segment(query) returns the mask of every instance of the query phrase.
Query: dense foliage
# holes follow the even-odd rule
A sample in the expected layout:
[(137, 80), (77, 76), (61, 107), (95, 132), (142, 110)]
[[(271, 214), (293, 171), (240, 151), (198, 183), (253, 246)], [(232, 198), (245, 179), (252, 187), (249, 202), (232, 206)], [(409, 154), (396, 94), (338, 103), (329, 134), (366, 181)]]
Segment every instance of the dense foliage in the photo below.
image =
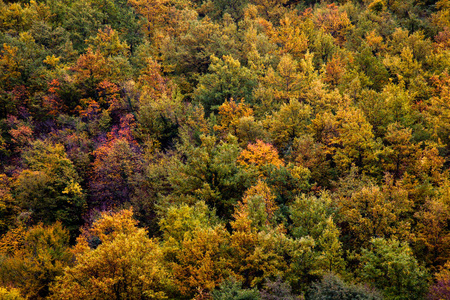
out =
[(0, 299), (450, 299), (450, 1), (374, 0), (321, 1), (309, 0), (17, 0), (0, 2)]

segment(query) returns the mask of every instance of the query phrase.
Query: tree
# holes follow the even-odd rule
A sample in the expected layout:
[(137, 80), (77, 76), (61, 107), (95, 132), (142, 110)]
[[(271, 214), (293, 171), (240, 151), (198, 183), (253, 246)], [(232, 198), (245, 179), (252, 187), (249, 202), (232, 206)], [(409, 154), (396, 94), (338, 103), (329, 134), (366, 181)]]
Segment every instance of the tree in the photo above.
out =
[(83, 92), (85, 98), (92, 98), (99, 101), (96, 91), (102, 81), (106, 81), (114, 83), (118, 83), (130, 78), (131, 68), (128, 58), (129, 54), (128, 49), (128, 45), (120, 40), (118, 33), (108, 25), (106, 28), (98, 30), (97, 35), (87, 40), (89, 46), (85, 54), (80, 55), (71, 69), (74, 73), (73, 77), (76, 83)]
[(199, 228), (191, 238), (185, 237), (181, 242), (180, 248), (176, 252), (176, 260), (170, 263), (171, 268), (174, 275), (174, 280), (181, 294), (185, 296), (192, 296), (200, 292), (212, 291), (216, 286), (228, 276), (233, 274), (228, 256), (228, 233), (222, 225), (209, 228)]
[(228, 219), (232, 216), (233, 207), (242, 196), (244, 191), (256, 181), (256, 177), (252, 176), (254, 170), (248, 170), (240, 166), (237, 161), (240, 151), (235, 137), (228, 135), (227, 139), (219, 142), (216, 137), (212, 136), (200, 135), (200, 144), (198, 147), (186, 137), (182, 137), (182, 141), (178, 147), (179, 154), (184, 156), (183, 161), (176, 157), (171, 163), (167, 165), (168, 173), (167, 178), (171, 191), (161, 202), (163, 207), (175, 203), (193, 203), (199, 200), (205, 201), (210, 208), (215, 208), (218, 216)]
[(325, 31), (335, 38), (336, 42), (341, 45), (345, 42), (346, 38), (346, 34), (351, 30), (353, 26), (346, 12), (344, 11), (340, 11), (339, 7), (334, 3), (327, 5), (327, 7), (317, 11), (318, 13), (315, 19), (315, 23)]
[(246, 67), (242, 66), (240, 62), (229, 55), (225, 55), (221, 59), (211, 55), (211, 64), (209, 67), (210, 73), (204, 75), (199, 78), (199, 83), (194, 93), (194, 98), (204, 106), (207, 113), (217, 110), (220, 105), (226, 100), (237, 99), (243, 99), (249, 103), (253, 103), (252, 91), (256, 84), (256, 76), (251, 70)]
[(18, 288), (23, 296), (29, 299), (46, 299), (49, 294), (49, 287), (56, 277), (62, 274), (65, 267), (69, 266), (72, 261), (72, 256), (69, 250), (69, 236), (68, 231), (63, 228), (60, 222), (58, 222), (50, 226), (37, 225), (27, 230), (23, 228), (20, 230), (12, 231), (4, 236), (0, 241), (0, 255), (2, 258), (0, 264), (0, 281), (3, 286), (12, 286)]
[(360, 110), (349, 109), (338, 111), (337, 115), (336, 115), (338, 123), (338, 131), (339, 137), (332, 142), (339, 144), (343, 148), (337, 147), (337, 148), (333, 158), (340, 169), (347, 167), (352, 163), (363, 170), (372, 171), (374, 167), (374, 161), (377, 161), (376, 152), (377, 146), (373, 136), (372, 127), (367, 121)]
[(99, 20), (103, 25), (110, 26), (119, 33), (122, 40), (125, 40), (130, 47), (130, 52), (133, 53), (136, 48), (143, 40), (143, 33), (141, 29), (141, 21), (138, 14), (140, 14), (136, 6), (137, 1), (117, 0), (91, 0), (91, 7), (97, 11), (98, 13)]
[(287, 152), (293, 143), (294, 139), (307, 132), (312, 113), (311, 107), (295, 99), (291, 99), (288, 103), (283, 103), (278, 111), (274, 111), (271, 116), (266, 119), (265, 122), (266, 126), (269, 127), (269, 131), (274, 142), (274, 144), (277, 148)]
[(321, 235), (317, 240), (317, 249), (318, 253), (317, 262), (317, 268), (323, 272), (332, 272), (338, 274), (342, 274), (345, 272), (345, 268), (346, 262), (344, 261), (343, 254), (342, 243), (339, 239), (340, 231), (331, 217), (326, 220), (325, 229)]
[(346, 65), (347, 63), (344, 58), (337, 55), (334, 55), (327, 63), (325, 67), (324, 82), (328, 83), (332, 86), (336, 86), (340, 84), (343, 79), (346, 72)]
[(293, 236), (297, 238), (310, 237), (315, 241), (314, 250), (314, 256), (315, 264), (314, 268), (310, 273), (321, 274), (328, 272), (338, 273), (343, 273), (345, 268), (345, 262), (343, 258), (342, 244), (339, 239), (340, 232), (332, 218), (336, 209), (333, 205), (331, 196), (324, 191), (319, 197), (302, 195), (301, 197), (297, 197), (295, 201), (290, 207), (290, 216), (293, 223), (291, 228)]
[(161, 75), (161, 71), (156, 62), (149, 60), (146, 68), (140, 78), (140, 82), (139, 86), (143, 91), (139, 97), (139, 109), (137, 114), (138, 128), (143, 137), (148, 139), (149, 136), (160, 144), (163, 149), (174, 147), (174, 141), (177, 136), (180, 125), (183, 121), (183, 117), (186, 113), (182, 103), (182, 99), (181, 95), (175, 93), (172, 83)]
[(375, 172), (376, 168), (375, 162), (377, 159), (376, 153), (378, 146), (374, 138), (371, 124), (366, 119), (361, 110), (351, 107), (346, 107), (339, 110), (335, 116), (331, 114), (318, 115), (312, 122), (311, 129), (314, 134), (316, 140), (328, 146), (328, 153), (332, 156), (337, 169), (341, 172), (348, 172), (353, 164), (365, 172)]
[(318, 188), (325, 187), (330, 187), (332, 178), (335, 177), (334, 171), (331, 166), (331, 161), (327, 157), (327, 149), (324, 144), (315, 141), (311, 135), (302, 135), (294, 139), (291, 155), (290, 156), (296, 165), (298, 165), (308, 169), (311, 173), (311, 184), (316, 186)]
[(225, 101), (218, 109), (218, 114), (219, 124), (214, 126), (214, 130), (218, 131), (225, 136), (230, 133), (236, 136), (238, 135), (238, 125), (241, 118), (253, 116), (253, 109), (247, 104), (243, 101), (236, 103), (234, 99), (230, 99)]
[(135, 126), (134, 117), (130, 114), (122, 116), (120, 125), (113, 127), (113, 130), (109, 133), (105, 142), (93, 152), (94, 159), (90, 183), (90, 187), (92, 194), (92, 200), (93, 204), (103, 208), (113, 205), (122, 204), (129, 201), (134, 188), (132, 177), (140, 172), (140, 150), (137, 143), (132, 135), (132, 131)]
[(427, 120), (430, 124), (433, 135), (439, 138), (448, 148), (450, 144), (450, 140), (448, 138), (448, 134), (450, 131), (450, 129), (446, 120), (450, 119), (450, 114), (449, 116), (450, 109), (448, 100), (450, 88), (450, 75), (445, 72), (439, 76), (434, 76), (431, 78), (435, 88), (434, 96), (430, 98), (430, 105), (429, 109), (425, 112)]
[(80, 184), (80, 179), (73, 164), (67, 157), (64, 147), (60, 144), (54, 144), (40, 140), (36, 140), (27, 151), (23, 152), (22, 157), (25, 164), (28, 168), (20, 172), (14, 183), (13, 191), (18, 204), (23, 210), (30, 210), (32, 219), (34, 223), (42, 222), (45, 224), (50, 224), (59, 221), (71, 232), (72, 238), (76, 234), (81, 223), (81, 217), (84, 212), (86, 204), (85, 195)]
[(251, 226), (260, 230), (267, 230), (276, 227), (275, 213), (278, 209), (278, 208), (275, 202), (275, 196), (265, 182), (259, 180), (256, 185), (249, 188), (244, 194), (243, 200), (239, 202), (236, 208), (241, 213), (245, 213), (251, 222)]
[(413, 106), (414, 104), (414, 93), (410, 89), (406, 89), (405, 85), (403, 81), (402, 81), (397, 85), (391, 83), (386, 85), (383, 89), (380, 96), (384, 99), (385, 120), (386, 124), (397, 122), (404, 127), (410, 127), (415, 122), (420, 119), (420, 116)]
[(100, 27), (104, 17), (101, 11), (97, 9), (94, 1), (88, 0), (74, 2), (69, 4), (54, 0), (50, 6), (50, 10), (52, 14), (52, 23), (58, 25), (68, 32), (70, 41), (72, 41), (74, 49), (78, 51), (83, 51), (86, 49), (86, 45), (85, 41), (92, 36), (94, 36)]
[(284, 162), (279, 158), (277, 150), (271, 145), (264, 142), (258, 139), (255, 144), (251, 144), (247, 145), (247, 148), (242, 151), (236, 161), (243, 166), (248, 168), (251, 167), (255, 167), (260, 170), (264, 165), (272, 165), (278, 167), (284, 166)]
[[(356, 75), (358, 79), (355, 78), (363, 88), (366, 87), (370, 87), (379, 92), (387, 83), (389, 78), (389, 74), (386, 68), (383, 64), (381, 58), (374, 55), (370, 47), (364, 44), (355, 56), (355, 61), (354, 59)], [(351, 73), (347, 74), (351, 76)]]
[(388, 126), (385, 138), (387, 145), (382, 153), (384, 169), (388, 171), (391, 171), (396, 179), (401, 178), (406, 170), (412, 166), (417, 158), (417, 156), (420, 152), (419, 145), (412, 143), (412, 130), (408, 128), (403, 128), (397, 123), (393, 123)]
[(270, 202), (274, 199), (268, 192), (267, 188), (264, 184), (260, 183), (248, 191), (247, 197), (237, 206), (233, 215), (234, 220), (230, 222), (233, 231), (230, 238), (230, 250), (233, 255), (231, 258), (231, 263), (237, 277), (243, 279), (244, 286), (248, 287), (257, 285), (267, 278), (275, 276), (280, 276), (288, 270), (289, 259), (283, 259), (287, 257), (292, 257), (292, 252), (301, 248), (298, 244), (287, 236), (282, 225), (270, 224), (271, 220), (271, 215), (276, 207)]
[(250, 0), (250, 3), (255, 4), (258, 9), (258, 10), (262, 16), (271, 20), (275, 21), (279, 19), (283, 14), (284, 10), (284, 5), (289, 1), (285, 0)]
[(261, 300), (292, 300), (299, 299), (291, 292), (291, 288), (288, 282), (283, 282), (280, 277), (276, 277), (278, 278), (274, 281), (267, 279), (264, 285), (264, 287), (260, 292)]
[(233, 274), (230, 268), (228, 245), (229, 241), (229, 234), (225, 229), (218, 221), (214, 213), (209, 210), (205, 203), (200, 201), (191, 206), (185, 204), (178, 206), (171, 206), (161, 219), (159, 223), (161, 229), (163, 233), (163, 249), (166, 260), (172, 271), (174, 278), (174, 282), (183, 298), (188, 298), (200, 294), (207, 293), (215, 289), (224, 279)]
[(235, 136), (240, 140), (240, 145), (244, 147), (251, 143), (257, 142), (258, 138), (266, 137), (266, 132), (264, 131), (262, 123), (255, 120), (253, 109), (243, 101), (236, 103), (234, 99), (224, 102), (218, 109), (218, 124), (213, 127), (214, 130), (219, 132), (225, 138), (229, 133)]
[[(302, 29), (301, 18), (287, 14), (286, 14), (279, 20), (280, 24), (279, 26), (267, 26), (267, 33), (272, 42), (280, 45), (279, 49), (280, 53), (292, 55), (295, 59), (301, 58), (307, 49), (308, 43), (308, 38)], [(282, 56), (281, 60), (282, 59), (287, 59), (292, 62), (292, 58), (289, 59), (289, 56)], [(290, 66), (295, 68), (297, 66)]]
[(261, 76), (258, 87), (254, 92), (255, 98), (260, 101), (259, 108), (264, 113), (268, 113), (272, 110), (279, 108), (283, 104), (291, 100), (297, 99), (300, 97), (302, 90), (302, 78), (297, 61), (289, 54), (284, 54), (280, 59), (280, 60), (275, 71), (271, 66), (264, 73), (264, 77)]
[(301, 196), (297, 196), (294, 202), (290, 206), (290, 217), (292, 221), (292, 225), (291, 229), (293, 237), (299, 238), (309, 236), (316, 240), (318, 239), (327, 227), (327, 221), (334, 213), (335, 209), (333, 206), (333, 200), (330, 194), (326, 192), (323, 192), (317, 196), (301, 194)]
[(135, 10), (137, 14), (143, 17), (141, 20), (142, 24), (142, 29), (145, 34), (151, 37), (158, 35), (158, 30), (160, 30), (166, 25), (169, 20), (169, 8), (170, 0), (160, 0), (151, 2), (139, 0), (130, 0), (129, 3)]
[(17, 53), (19, 49), (16, 47), (5, 44), (4, 43), (2, 51), (2, 57), (0, 61), (0, 66), (1, 76), (0, 78), (2, 82), (2, 88), (7, 89), (11, 88), (14, 84), (14, 81), (18, 79), (21, 75), (20, 70), (21, 65), (19, 60), (20, 58)]
[[(163, 39), (161, 36), (156, 43), (164, 42), (164, 45), (157, 50), (154, 57), (161, 55), (164, 59), (163, 69), (171, 70), (174, 74), (174, 81), (177, 82), (180, 89), (183, 94), (187, 94), (190, 98), (197, 98), (192, 93), (199, 89), (199, 75), (201, 75), (206, 84), (205, 88), (198, 91), (203, 95), (212, 95), (207, 89), (214, 87), (217, 82), (213, 81), (220, 76), (227, 86), (231, 81), (230, 76), (227, 72), (232, 73), (242, 71), (244, 76), (249, 70), (235, 67), (238, 62), (234, 59), (239, 58), (238, 43), (237, 39), (238, 35), (237, 27), (230, 17), (224, 18), (222, 23), (212, 21), (209, 17), (199, 18), (199, 13), (193, 10), (188, 9), (178, 14), (178, 18), (173, 17), (177, 22), (174, 30), (172, 31), (173, 35), (168, 35)], [(243, 88), (239, 84), (238, 79), (246, 79), (241, 77), (233, 79), (239, 88)], [(223, 72), (213, 66), (222, 64)], [(226, 98), (216, 99), (220, 102), (213, 105), (220, 105)], [(208, 116), (210, 112), (210, 106), (205, 106)], [(232, 96), (235, 99), (240, 100), (240, 94)], [(223, 56), (227, 57), (226, 62), (219, 60)], [(214, 74), (206, 74), (209, 68)], [(232, 55), (233, 59), (229, 59)]]
[[(358, 249), (362, 246), (367, 246), (372, 237), (380, 237), (387, 238), (391, 237), (406, 238), (409, 234), (411, 223), (410, 216), (413, 206), (413, 202), (409, 199), (407, 190), (400, 184), (395, 184), (392, 177), (387, 174), (384, 184), (380, 187), (371, 183), (358, 183), (362, 186), (350, 186), (349, 195), (339, 195), (338, 204), (340, 211), (339, 223), (343, 222), (344, 227), (343, 232), (343, 237), (347, 236), (349, 240), (344, 244), (351, 249)], [(346, 183), (341, 179), (341, 186)], [(349, 184), (356, 184), (350, 181)]]
[(11, 228), (14, 223), (16, 217), (19, 212), (19, 208), (11, 192), (11, 188), (12, 180), (4, 174), (0, 174), (0, 236), (4, 234)]
[(412, 253), (411, 249), (406, 242), (401, 243), (399, 240), (391, 239), (375, 238), (371, 240), (371, 249), (363, 249), (361, 259), (361, 264), (360, 275), (363, 280), (383, 291), (383, 294), (386, 299), (424, 299), (428, 286), (428, 275), (424, 267), (420, 266)]
[(73, 266), (65, 269), (63, 274), (58, 277), (51, 290), (53, 295), (49, 299), (166, 299), (170, 285), (171, 277), (163, 263), (163, 254), (158, 242), (148, 237), (146, 230), (137, 227), (137, 222), (132, 219), (132, 210), (123, 210), (116, 213), (102, 213), (101, 218), (98, 220), (77, 239), (77, 243), (73, 250), (76, 262)]
[(415, 229), (415, 238), (414, 249), (417, 256), (426, 266), (432, 270), (436, 270), (440, 266), (450, 259), (450, 255), (448, 247), (446, 247), (450, 240), (450, 234), (448, 224), (450, 216), (448, 197), (448, 187), (446, 182), (439, 189), (436, 196), (425, 201), (423, 206), (415, 212), (414, 216), (417, 222)]

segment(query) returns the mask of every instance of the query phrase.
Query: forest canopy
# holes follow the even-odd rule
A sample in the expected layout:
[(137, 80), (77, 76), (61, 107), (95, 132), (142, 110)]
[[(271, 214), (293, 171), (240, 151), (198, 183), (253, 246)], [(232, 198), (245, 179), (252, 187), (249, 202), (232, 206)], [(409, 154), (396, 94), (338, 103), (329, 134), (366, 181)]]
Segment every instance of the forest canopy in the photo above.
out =
[(339, 1), (291, 0), (30, 0), (12, 1), (0, 0), (0, 299), (136, 299), (257, 300), (326, 299), (450, 299), (450, 1), (352, 0)]

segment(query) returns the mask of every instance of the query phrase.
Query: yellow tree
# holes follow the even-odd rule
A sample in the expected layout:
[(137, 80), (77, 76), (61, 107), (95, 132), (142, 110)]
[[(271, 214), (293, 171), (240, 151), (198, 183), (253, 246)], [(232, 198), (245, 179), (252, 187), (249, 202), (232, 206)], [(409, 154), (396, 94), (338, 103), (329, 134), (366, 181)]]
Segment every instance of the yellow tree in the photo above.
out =
[(21, 300), (25, 299), (20, 295), (20, 291), (19, 290), (14, 288), (10, 288), (0, 287), (0, 299), (11, 300)]
[(375, 163), (377, 159), (377, 147), (371, 125), (366, 119), (361, 110), (351, 107), (338, 110), (336, 116), (328, 115), (330, 119), (329, 121), (326, 116), (319, 116), (313, 123), (312, 129), (314, 130), (317, 138), (328, 145), (328, 149), (339, 171), (344, 172), (348, 171), (353, 164), (360, 168), (365, 172), (373, 172), (376, 167)]
[(261, 122), (256, 121), (253, 115), (253, 109), (242, 100), (239, 104), (234, 101), (234, 99), (230, 99), (230, 101), (225, 101), (219, 108), (218, 124), (214, 126), (214, 130), (217, 130), (222, 136), (226, 137), (228, 134), (232, 134), (238, 138), (240, 143), (239, 144), (244, 147), (250, 143), (255, 142), (258, 138), (262, 138), (266, 135)]
[(392, 173), (396, 179), (397, 179), (403, 176), (404, 172), (411, 168), (414, 164), (414, 162), (420, 154), (420, 145), (414, 144), (412, 141), (412, 130), (409, 128), (403, 128), (399, 123), (393, 123), (388, 126), (385, 138), (387, 145), (382, 151), (383, 162), (383, 169)]
[(415, 240), (414, 247), (416, 255), (430, 267), (434, 272), (447, 261), (450, 260), (450, 250), (447, 246), (450, 241), (450, 232), (448, 224), (450, 217), (450, 203), (448, 182), (445, 182), (438, 190), (438, 195), (432, 198), (427, 200), (421, 209), (414, 214), (416, 221), (417, 219), (417, 224), (414, 229), (415, 233)]
[(285, 4), (289, 1), (287, 0), (251, 0), (250, 3), (254, 4), (257, 8), (259, 13), (263, 16), (270, 19), (278, 19), (280, 15), (282, 15), (285, 10), (283, 6)]
[(2, 55), (0, 61), (0, 79), (2, 82), (2, 87), (5, 88), (11, 87), (16, 79), (21, 75), (20, 68), (21, 70), (20, 59), (18, 52), (19, 48), (12, 46), (3, 43)]
[(138, 15), (142, 15), (142, 24), (143, 30), (148, 36), (152, 37), (157, 34), (157, 30), (162, 28), (169, 21), (168, 16), (170, 1), (168, 0), (158, 0), (154, 1), (140, 0), (128, 0), (128, 3), (134, 8)]
[(218, 131), (225, 136), (230, 133), (237, 136), (237, 129), (240, 118), (245, 117), (249, 117), (253, 116), (253, 109), (243, 101), (236, 103), (234, 99), (231, 98), (230, 100), (226, 100), (218, 109), (219, 117), (219, 124), (214, 126), (214, 130)]
[(11, 186), (12, 180), (4, 174), (0, 174), (0, 236), (6, 233), (14, 223), (16, 217), (20, 210), (15, 201), (11, 190)]
[(357, 249), (361, 246), (367, 246), (372, 237), (395, 237), (404, 239), (409, 237), (411, 224), (410, 215), (412, 211), (413, 203), (408, 197), (408, 191), (399, 184), (396, 185), (391, 175), (386, 175), (384, 184), (381, 188), (371, 183), (363, 184), (359, 187), (352, 187), (348, 195), (339, 195), (337, 202), (340, 210), (339, 221), (347, 225), (343, 229), (343, 235), (349, 234), (353, 237), (353, 241), (346, 246), (353, 249)]
[(72, 260), (72, 256), (69, 249), (69, 236), (68, 231), (63, 228), (60, 222), (58, 222), (50, 226), (37, 225), (27, 230), (23, 227), (19, 227), (8, 232), (0, 241), (0, 255), (2, 258), (0, 262), (0, 284), (4, 286), (10, 286), (18, 288), (23, 296), (29, 299), (45, 299), (49, 294), (49, 286), (55, 279), (55, 277), (61, 275), (65, 267), (71, 264)]
[(207, 293), (215, 289), (221, 281), (233, 274), (230, 267), (228, 246), (229, 242), (229, 235), (224, 226), (218, 223), (213, 212), (211, 212), (203, 201), (201, 201), (192, 206), (184, 204), (179, 206), (173, 206), (169, 208), (160, 222), (160, 227), (163, 233), (163, 249), (166, 261), (172, 272), (177, 289), (182, 296), (190, 299), (197, 294)]
[(253, 109), (242, 100), (239, 104), (234, 101), (234, 99), (230, 99), (229, 101), (225, 101), (219, 108), (218, 124), (213, 127), (217, 131), (225, 138), (228, 134), (232, 134), (238, 138), (241, 146), (245, 146), (252, 142), (255, 142), (258, 138), (262, 138), (267, 134), (263, 129), (262, 122), (256, 121), (253, 115)]
[(166, 299), (168, 287), (171, 281), (170, 276), (163, 264), (163, 254), (157, 241), (148, 237), (146, 230), (137, 227), (137, 222), (133, 219), (131, 210), (124, 210), (116, 213), (103, 213), (101, 218), (97, 221), (79, 237), (73, 251), (76, 261), (75, 266), (65, 269), (63, 276), (58, 277), (52, 288), (52, 295), (49, 299)]
[(345, 42), (346, 38), (346, 34), (353, 28), (353, 26), (346, 12), (342, 10), (334, 3), (331, 3), (325, 8), (317, 10), (318, 12), (315, 21), (318, 26), (335, 38), (336, 42), (341, 45)]
[(430, 104), (428, 108), (425, 112), (425, 116), (426, 116), (430, 125), (430, 128), (435, 138), (439, 138), (448, 148), (450, 145), (450, 141), (449, 137), (450, 129), (449, 123), (450, 119), (450, 76), (447, 72), (443, 72), (440, 76), (436, 76), (430, 77), (435, 87), (434, 94), (430, 99)]
[(437, 12), (433, 14), (433, 19), (434, 23), (444, 28), (450, 28), (450, 2), (447, 0), (441, 0), (436, 2), (436, 6), (438, 10)]
[(297, 16), (286, 14), (280, 20), (280, 25), (274, 27), (271, 23), (267, 23), (265, 27), (267, 34), (273, 43), (280, 45), (280, 52), (284, 54), (289, 54), (298, 59), (302, 57), (307, 48), (308, 44), (308, 38), (302, 29), (301, 19)]

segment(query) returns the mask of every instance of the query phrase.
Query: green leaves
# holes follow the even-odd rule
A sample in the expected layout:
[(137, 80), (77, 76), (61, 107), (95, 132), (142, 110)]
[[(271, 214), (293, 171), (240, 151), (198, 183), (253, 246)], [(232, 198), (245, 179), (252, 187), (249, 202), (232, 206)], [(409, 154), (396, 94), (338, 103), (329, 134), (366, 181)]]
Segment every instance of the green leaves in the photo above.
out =
[(81, 221), (81, 216), (84, 211), (86, 203), (84, 194), (80, 186), (80, 180), (72, 162), (68, 159), (63, 146), (59, 144), (54, 145), (41, 141), (37, 141), (32, 144), (32, 148), (23, 153), (24, 160), (29, 168), (22, 171), (14, 183), (14, 194), (18, 203), (21, 208), (32, 212), (32, 217), (49, 224), (59, 220), (70, 230), (72, 235), (77, 232)]
[(241, 66), (240, 62), (232, 57), (227, 55), (222, 57), (221, 59), (211, 55), (211, 64), (209, 68), (210, 73), (204, 75), (199, 78), (199, 84), (197, 88), (194, 92), (194, 96), (196, 100), (203, 104), (207, 113), (211, 111), (215, 111), (224, 101), (234, 99), (238, 101), (242, 99), (251, 104), (253, 101), (252, 91), (256, 84), (256, 76), (251, 70), (244, 66)]
[(361, 256), (362, 268), (360, 273), (362, 279), (373, 284), (376, 287), (382, 290), (386, 299), (424, 299), (428, 284), (428, 275), (426, 271), (417, 261), (414, 257), (410, 248), (405, 241), (402, 243), (395, 239), (388, 240), (381, 238), (375, 238), (371, 240), (371, 250), (364, 249)]

